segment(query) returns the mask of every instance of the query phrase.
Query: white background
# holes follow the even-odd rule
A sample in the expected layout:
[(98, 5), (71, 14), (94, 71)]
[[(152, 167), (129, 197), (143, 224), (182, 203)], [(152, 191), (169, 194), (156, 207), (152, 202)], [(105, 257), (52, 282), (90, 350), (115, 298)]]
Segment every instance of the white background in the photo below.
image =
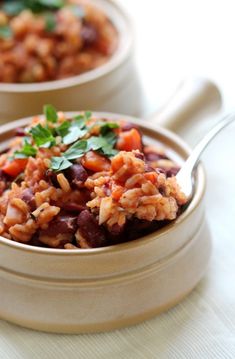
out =
[[(203, 158), (208, 175), (208, 185), (206, 203), (207, 215), (213, 237), (214, 250), (207, 274), (203, 280), (189, 297), (172, 310), (138, 326), (107, 334), (74, 336), (51, 335), (31, 331), (0, 321), (0, 358), (6, 359), (25, 358), (106, 358), (144, 358), (235, 358), (235, 180), (235, 124), (226, 130), (211, 144)], [(161, 0), (120, 0), (132, 16), (137, 38), (137, 64), (146, 96), (145, 113), (149, 113), (160, 107), (180, 80), (188, 75), (199, 75), (208, 77), (215, 81), (221, 88), (224, 100), (224, 112), (231, 111), (235, 106), (235, 9), (234, 0)], [(191, 143), (196, 143), (195, 133), (201, 133), (219, 119), (217, 116), (198, 123), (196, 132), (186, 134), (186, 139)]]

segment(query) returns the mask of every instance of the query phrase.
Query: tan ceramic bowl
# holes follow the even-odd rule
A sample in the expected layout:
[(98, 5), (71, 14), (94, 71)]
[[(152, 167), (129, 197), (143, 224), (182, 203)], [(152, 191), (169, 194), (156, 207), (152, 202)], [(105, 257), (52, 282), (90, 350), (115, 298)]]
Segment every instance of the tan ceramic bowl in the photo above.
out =
[[(0, 282), (1, 294), (0, 317), (7, 320), (29, 328), (52, 332), (75, 333), (96, 332), (114, 329), (140, 322), (153, 316), (175, 305), (191, 291), (203, 276), (210, 256), (211, 248), (210, 236), (205, 219), (204, 210), (205, 175), (203, 169), (199, 165), (196, 181), (196, 190), (191, 203), (185, 211), (173, 222), (160, 230), (134, 241), (98, 249), (66, 250), (38, 248), (14, 242), (0, 236)], [(121, 117), (127, 118), (131, 122), (139, 124), (145, 136), (145, 143), (160, 141), (177, 157), (180, 163), (190, 154), (187, 146), (180, 138), (169, 131), (155, 126), (153, 127), (140, 120), (119, 115), (105, 114), (109, 118), (117, 119)], [(12, 137), (15, 128), (27, 124), (30, 119), (24, 119), (0, 127), (0, 142), (3, 143)], [(97, 112), (96, 116), (105, 116)]]
[(141, 100), (140, 89), (136, 71), (133, 62), (133, 38), (132, 29), (129, 19), (119, 6), (113, 0), (93, 0), (93, 2), (103, 10), (113, 22), (119, 34), (119, 46), (115, 53), (106, 64), (93, 70), (80, 75), (61, 80), (47, 82), (34, 84), (6, 84), (0, 83), (0, 121), (1, 123), (27, 116), (33, 115), (42, 111), (42, 106), (47, 103), (53, 103), (54, 106), (65, 111), (72, 110), (76, 111), (79, 108), (90, 110), (103, 110), (117, 112), (121, 110), (124, 113), (134, 115), (138, 114), (141, 110)]

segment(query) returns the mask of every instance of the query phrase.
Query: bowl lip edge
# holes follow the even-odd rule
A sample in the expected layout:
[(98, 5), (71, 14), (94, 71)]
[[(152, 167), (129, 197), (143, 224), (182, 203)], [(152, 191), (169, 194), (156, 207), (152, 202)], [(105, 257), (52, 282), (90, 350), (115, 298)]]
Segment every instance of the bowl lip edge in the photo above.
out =
[[(105, 3), (108, 3), (118, 13), (119, 19), (125, 23), (125, 26), (129, 32), (124, 34), (117, 25), (117, 22), (113, 21), (120, 37), (117, 49), (107, 62), (98, 67), (75, 76), (71, 76), (64, 79), (48, 81), (36, 83), (28, 83), (24, 84), (16, 83), (0, 83), (0, 94), (16, 94), (23, 93), (23, 94), (48, 92), (52, 91), (61, 90), (72, 87), (84, 85), (97, 80), (108, 75), (117, 69), (131, 56), (134, 45), (134, 34), (133, 25), (129, 15), (125, 9), (118, 3), (111, 0), (101, 0)], [(108, 18), (111, 15), (107, 12)], [(125, 35), (125, 42), (123, 40)]]
[[(29, 245), (11, 240), (0, 236), (0, 244), (4, 245), (8, 247), (12, 247), (17, 250), (36, 253), (44, 255), (48, 255), (52, 254), (56, 256), (75, 255), (94, 255), (107, 254), (113, 252), (120, 252), (127, 249), (129, 250), (135, 247), (144, 245), (148, 242), (154, 241), (171, 231), (174, 227), (178, 226), (188, 218), (197, 208), (200, 204), (205, 194), (206, 180), (205, 171), (201, 163), (200, 163), (197, 170), (197, 182), (196, 191), (189, 205), (183, 213), (173, 221), (162, 228), (147, 235), (128, 242), (121, 243), (104, 247), (84, 249), (70, 249), (72, 250), (38, 247)], [(154, 132), (158, 132), (165, 137), (176, 143), (185, 152), (189, 154), (191, 150), (189, 146), (177, 135), (171, 131), (160, 126), (150, 124), (145, 120), (137, 119), (139, 118), (126, 115), (108, 112), (100, 112), (94, 111), (93, 114), (98, 117), (110, 117), (116, 120), (124, 118), (131, 122), (139, 124), (144, 128), (149, 129)], [(24, 122), (29, 121), (35, 116), (31, 116), (1, 125), (0, 130), (7, 127), (13, 130), (19, 121)], [(66, 111), (63, 113), (70, 115), (79, 113), (81, 111)]]

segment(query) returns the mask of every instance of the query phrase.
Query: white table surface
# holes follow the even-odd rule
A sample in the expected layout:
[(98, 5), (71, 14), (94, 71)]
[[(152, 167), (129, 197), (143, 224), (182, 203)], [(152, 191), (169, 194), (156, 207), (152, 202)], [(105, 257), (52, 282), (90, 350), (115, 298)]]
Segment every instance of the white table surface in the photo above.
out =
[[(207, 214), (213, 237), (214, 250), (206, 276), (193, 292), (180, 304), (170, 311), (142, 324), (115, 332), (93, 335), (57, 335), (35, 332), (0, 321), (0, 359), (33, 358), (37, 359), (52, 358), (124, 358), (128, 359), (149, 358), (235, 358), (235, 174), (235, 124), (228, 128), (211, 145), (203, 157), (208, 176), (208, 185), (206, 202)], [(130, 12), (133, 18), (137, 37), (137, 64), (147, 99), (145, 103), (145, 114), (155, 110), (163, 103), (179, 81), (187, 75), (199, 75), (211, 78), (220, 86), (224, 99), (224, 111), (228, 112), (235, 107), (235, 33), (234, 0), (163, 0), (147, 0), (143, 1), (131, 0), (120, 0)], [(192, 145), (219, 117), (213, 116), (198, 123), (190, 133), (184, 134), (185, 139)]]

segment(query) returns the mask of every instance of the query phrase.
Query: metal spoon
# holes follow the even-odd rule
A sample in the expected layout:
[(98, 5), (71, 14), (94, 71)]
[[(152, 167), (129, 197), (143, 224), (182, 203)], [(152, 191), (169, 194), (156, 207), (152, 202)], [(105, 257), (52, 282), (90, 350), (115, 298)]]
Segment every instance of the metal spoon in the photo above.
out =
[(196, 146), (193, 150), (191, 154), (183, 165), (180, 170), (176, 176), (177, 182), (186, 196), (190, 199), (194, 192), (195, 183), (194, 180), (194, 176), (193, 176), (201, 155), (205, 149), (211, 141), (224, 127), (228, 126), (231, 122), (235, 120), (235, 113), (233, 113), (224, 117), (217, 125), (213, 128), (208, 133)]

